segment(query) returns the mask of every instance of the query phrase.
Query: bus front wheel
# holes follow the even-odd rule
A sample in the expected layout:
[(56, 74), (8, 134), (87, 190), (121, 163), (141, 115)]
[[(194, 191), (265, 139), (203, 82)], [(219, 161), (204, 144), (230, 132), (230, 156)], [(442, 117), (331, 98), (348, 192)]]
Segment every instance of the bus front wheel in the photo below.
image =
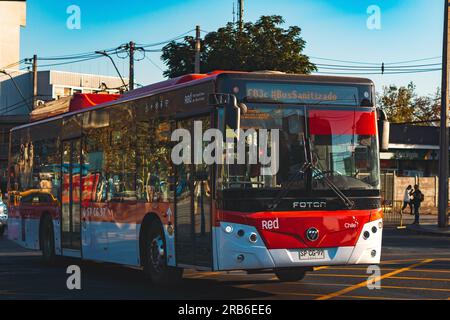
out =
[(154, 285), (155, 284), (166, 285), (173, 284), (181, 280), (184, 269), (172, 267), (167, 265), (166, 254), (166, 245), (164, 235), (161, 224), (154, 221), (149, 228), (145, 238), (144, 272)]
[(283, 269), (275, 270), (275, 273), (278, 279), (282, 282), (293, 282), (303, 280), (306, 274), (306, 269), (302, 269), (298, 268), (300, 269)]

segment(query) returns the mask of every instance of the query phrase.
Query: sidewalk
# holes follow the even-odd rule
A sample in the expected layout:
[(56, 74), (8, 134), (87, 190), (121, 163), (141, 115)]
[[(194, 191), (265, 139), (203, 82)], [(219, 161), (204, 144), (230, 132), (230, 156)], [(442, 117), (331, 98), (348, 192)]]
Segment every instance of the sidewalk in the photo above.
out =
[(425, 220), (421, 218), (421, 223), (417, 225), (416, 224), (406, 223), (406, 228), (408, 231), (420, 234), (427, 235), (441, 236), (446, 237), (450, 237), (450, 227), (444, 228), (439, 228), (438, 225), (437, 220), (437, 216), (434, 216), (434, 220), (430, 218), (432, 217), (424, 216)]

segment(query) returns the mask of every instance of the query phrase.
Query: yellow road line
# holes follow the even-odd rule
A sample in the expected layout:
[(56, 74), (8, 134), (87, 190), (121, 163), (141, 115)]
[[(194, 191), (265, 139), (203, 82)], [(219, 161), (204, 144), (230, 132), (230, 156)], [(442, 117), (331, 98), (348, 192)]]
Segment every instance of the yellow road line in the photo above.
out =
[(417, 280), (428, 281), (435, 281), (446, 282), (450, 282), (450, 278), (428, 278), (412, 277), (394, 276), (393, 276), (389, 278), (391, 279), (406, 280), (412, 280), (419, 281)]
[[(404, 272), (415, 272), (434, 273), (450, 273), (450, 270), (432, 269), (416, 269), (412, 270), (409, 270)], [(363, 271), (367, 270), (367, 268), (361, 267), (330, 267), (327, 269), (331, 271), (334, 270), (358, 270)], [(381, 270), (386, 271), (393, 271), (399, 269), (397, 268), (383, 268), (382, 266)], [(314, 271), (319, 271), (315, 269), (314, 269)]]
[[(402, 262), (406, 262), (417, 261), (423, 260), (423, 258), (412, 258), (410, 259), (403, 259), (385, 260), (380, 262), (380, 264), (397, 264)], [(437, 258), (433, 258), (434, 261), (450, 261), (450, 258), (441, 258), (435, 257)]]
[[(381, 285), (382, 290), (383, 289), (391, 289), (412, 290), (429, 291), (446, 292), (450, 292), (450, 289), (436, 288), (419, 287), (399, 286)], [(349, 286), (345, 284), (327, 283), (310, 283), (302, 282), (302, 285), (321, 286), (327, 286), (325, 287), (331, 286), (345, 287)]]
[[(377, 300), (415, 300), (413, 299), (396, 298), (390, 297), (370, 296), (355, 296), (349, 295), (351, 296), (341, 296), (341, 298), (354, 299), (358, 299)], [(319, 300), (322, 295), (320, 294), (308, 294), (295, 292), (291, 293), (270, 292), (266, 293), (277, 295), (283, 295), (300, 296), (304, 296), (319, 297)]]
[(412, 258), (410, 259), (401, 259), (385, 260), (380, 262), (380, 264), (395, 264), (400, 262), (404, 262), (419, 261), (422, 259), (418, 258)]
[(308, 294), (307, 293), (303, 293), (293, 292), (295, 293), (287, 292), (275, 292), (267, 291), (266, 293), (274, 295), (282, 295), (299, 296), (304, 296), (315, 297), (319, 297), (322, 295), (320, 294), (316, 294), (312, 293)]
[(450, 289), (436, 288), (431, 288), (413, 287), (407, 287), (409, 286), (404, 287), (400, 286), (389, 286), (381, 285), (382, 289), (393, 289), (412, 290), (429, 291), (446, 292), (450, 292)]
[(331, 267), (327, 266), (322, 266), (320, 267), (314, 267), (314, 271), (317, 271), (327, 269)]
[[(415, 299), (407, 298), (409, 299), (401, 298), (388, 297), (374, 296), (341, 296), (341, 298), (359, 299), (372, 300), (413, 300)], [(428, 299), (424, 299), (422, 300), (426, 300)]]
[(337, 277), (354, 278), (368, 278), (369, 276), (370, 275), (365, 275), (341, 274), (334, 274), (325, 273), (321, 274), (308, 274), (308, 276), (317, 277)]
[(369, 283), (378, 282), (384, 279), (394, 276), (403, 272), (423, 265), (429, 263), (433, 261), (433, 259), (427, 259), (418, 263), (411, 265), (408, 267), (402, 268), (391, 272), (381, 276), (376, 277), (373, 279), (364, 281), (358, 284), (351, 286), (330, 294), (324, 295), (318, 298), (317, 300), (325, 300), (344, 295), (350, 292), (363, 287), (367, 286)]
[[(446, 292), (450, 292), (450, 289), (438, 288), (419, 287), (399, 286), (381, 285), (382, 290), (383, 289), (395, 289), (410, 290), (431, 291)], [(302, 285), (319, 286), (326, 286), (324, 287), (332, 286), (343, 287), (347, 287), (348, 285), (341, 283), (340, 284), (334, 283), (317, 283), (305, 282), (301, 282)]]
[[(363, 271), (367, 270), (367, 267), (331, 267), (327, 269), (331, 271), (336, 270), (359, 270)], [(389, 271), (397, 270), (399, 268), (381, 268), (382, 270)], [(316, 271), (316, 269), (313, 270)]]

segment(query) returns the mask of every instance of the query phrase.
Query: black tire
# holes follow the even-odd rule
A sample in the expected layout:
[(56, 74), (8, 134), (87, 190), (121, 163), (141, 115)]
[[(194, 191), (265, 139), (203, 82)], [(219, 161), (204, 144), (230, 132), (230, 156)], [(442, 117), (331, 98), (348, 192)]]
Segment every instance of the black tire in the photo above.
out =
[(304, 269), (281, 269), (279, 270), (275, 270), (275, 273), (278, 278), (281, 282), (294, 282), (298, 281), (303, 280), (306, 274), (306, 270)]
[(40, 242), (42, 254), (42, 259), (44, 263), (50, 265), (55, 263), (55, 249), (54, 236), (53, 223), (49, 215), (43, 217), (41, 226), (40, 235)]
[(172, 285), (178, 282), (182, 279), (183, 269), (174, 267), (167, 266), (166, 253), (166, 243), (161, 224), (159, 222), (153, 221), (144, 236), (144, 259), (143, 263), (144, 267), (144, 272), (151, 281), (152, 283), (160, 285)]
[(4, 234), (5, 230), (5, 226), (0, 226), (0, 236), (1, 238)]

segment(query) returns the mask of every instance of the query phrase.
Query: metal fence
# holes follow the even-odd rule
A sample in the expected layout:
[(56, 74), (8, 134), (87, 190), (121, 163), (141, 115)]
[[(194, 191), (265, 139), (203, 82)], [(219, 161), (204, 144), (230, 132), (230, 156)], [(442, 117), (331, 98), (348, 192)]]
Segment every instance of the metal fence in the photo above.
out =
[(402, 224), (402, 216), (401, 211), (402, 205), (402, 201), (392, 201), (385, 203), (384, 201), (383, 206), (383, 212), (384, 218), (383, 220), (385, 225), (394, 226), (398, 226)]

